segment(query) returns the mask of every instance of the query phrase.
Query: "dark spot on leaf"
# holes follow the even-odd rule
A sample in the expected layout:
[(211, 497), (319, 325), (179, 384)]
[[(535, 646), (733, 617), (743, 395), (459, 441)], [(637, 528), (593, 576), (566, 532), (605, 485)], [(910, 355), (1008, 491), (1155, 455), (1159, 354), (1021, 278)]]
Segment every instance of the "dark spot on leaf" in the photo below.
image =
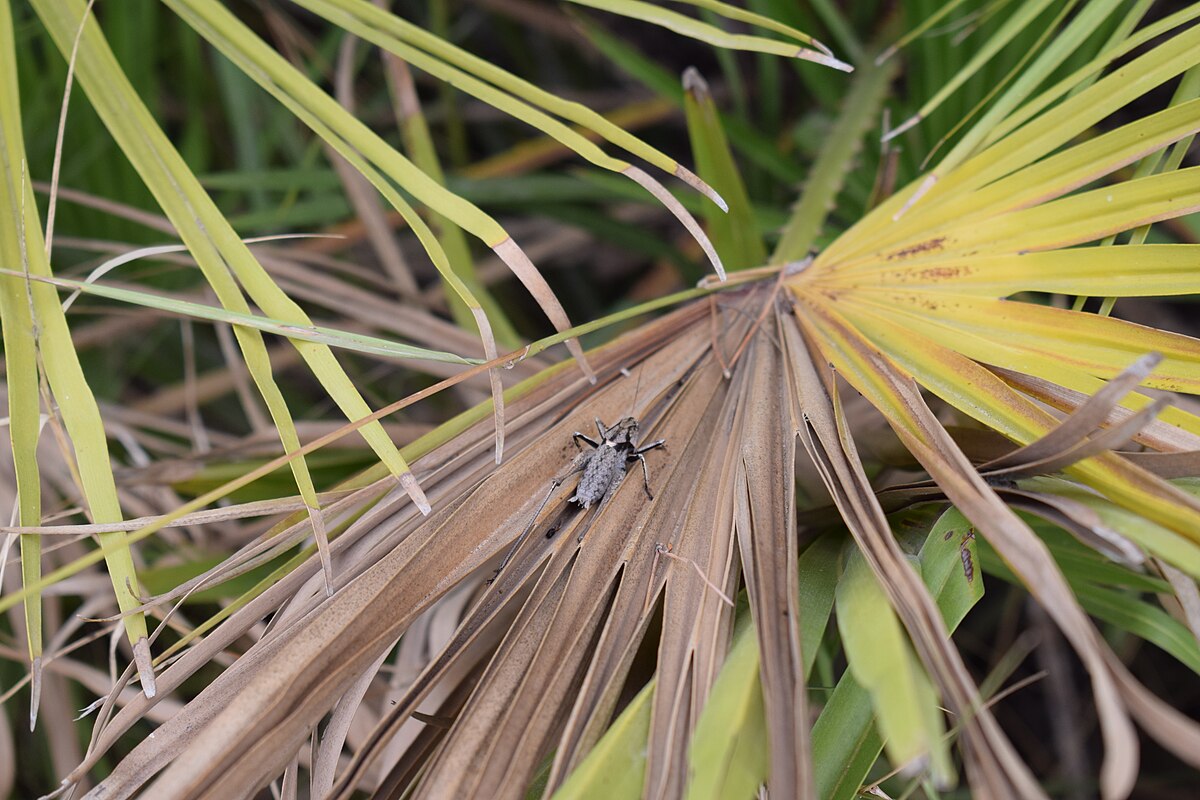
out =
[(947, 237), (939, 236), (916, 244), (891, 253), (885, 257), (889, 261), (903, 259), (911, 256), (918, 255), (943, 249)]

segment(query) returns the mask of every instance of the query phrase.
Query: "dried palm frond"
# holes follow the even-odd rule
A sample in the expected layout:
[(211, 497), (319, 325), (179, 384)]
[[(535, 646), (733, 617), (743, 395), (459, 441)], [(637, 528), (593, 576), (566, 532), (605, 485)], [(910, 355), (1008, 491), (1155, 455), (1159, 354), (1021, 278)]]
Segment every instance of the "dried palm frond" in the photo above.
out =
[[(424, 520), (396, 490), (377, 483), (328, 506), (337, 594), (325, 597), (311, 557), (227, 618), (157, 675), (168, 694), (270, 613), (272, 624), (226, 671), (119, 763), (95, 796), (238, 797), (280, 775), (298, 758), (312, 764), (314, 785), (348, 798), (355, 789), (380, 795), (521, 797), (548, 757), (547, 792), (559, 787), (596, 744), (629, 693), (640, 685), (637, 656), (658, 653), (643, 774), (648, 796), (676, 796), (686, 785), (693, 734), (725, 659), (737, 616), (728, 599), (744, 586), (760, 650), (764, 719), (772, 755), (767, 784), (785, 796), (811, 796), (813, 784), (803, 655), (795, 509), (796, 433), (914, 646), (921, 665), (960, 725), (968, 779), (984, 796), (1039, 796), (1041, 790), (1000, 730), (950, 640), (933, 595), (913, 569), (883, 515), (885, 505), (950, 496), (1060, 620), (1092, 670), (1109, 734), (1128, 748), (1114, 756), (1122, 781), (1137, 759), (1127, 712), (1183, 756), (1200, 734), (1138, 685), (1102, 644), (1040, 542), (998, 496), (1017, 497), (1086, 529), (1089, 519), (1063, 492), (1025, 491), (1017, 478), (1067, 467), (1081, 457), (1113, 470), (1118, 459), (1085, 444), (1155, 361), (1146, 359), (1035, 444), (975, 469), (932, 414), (913, 384), (879, 352), (863, 346), (880, 387), (906, 402), (912, 423), (896, 431), (936, 479), (936, 487), (875, 492), (857, 456), (834, 375), (821, 351), (837, 340), (814, 333), (802, 307), (774, 281), (689, 305), (591, 354), (599, 383), (560, 369), (510, 402), (510, 460), (496, 469), (489, 458), (489, 428), (482, 421), (414, 463), (438, 511)], [(626, 415), (639, 419), (644, 439), (665, 438), (667, 449), (648, 453), (654, 500), (631, 479), (597, 510), (570, 504), (571, 480), (558, 489), (535, 520), (548, 485), (573, 459), (572, 432)], [(138, 697), (99, 727), (89, 756), (71, 778), (81, 777), (154, 703)], [(944, 784), (953, 782), (935, 718), (924, 746), (911, 754)], [(533, 532), (493, 581), (494, 566), (528, 526)], [(389, 685), (382, 668), (395, 643), (402, 682)], [(359, 728), (352, 760), (339, 768), (339, 755), (350, 729)], [(1165, 498), (1177, 491), (1147, 473), (1141, 484)], [(1171, 560), (1175, 551), (1120, 539), (1123, 553), (1146, 547)], [(363, 739), (360, 725), (373, 722), (375, 732)], [(1115, 425), (1124, 440), (1136, 431)], [(1195, 570), (1190, 554), (1179, 566)]]

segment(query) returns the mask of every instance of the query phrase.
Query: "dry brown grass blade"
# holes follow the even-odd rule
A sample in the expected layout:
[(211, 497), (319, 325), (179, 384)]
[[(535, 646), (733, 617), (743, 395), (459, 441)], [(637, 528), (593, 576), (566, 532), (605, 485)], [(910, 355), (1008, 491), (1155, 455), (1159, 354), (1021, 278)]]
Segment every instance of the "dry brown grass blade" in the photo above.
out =
[(321, 734), (312, 763), (310, 796), (320, 798), (327, 797), (333, 786), (337, 766), (351, 724), (366, 694), (387, 657), (386, 651), (363, 671), (349, 688), (338, 700)]
[[(401, 800), (408, 796), (411, 787), (424, 769), (436, 747), (445, 739), (448, 729), (438, 725), (423, 725), (404, 750), (400, 759), (384, 777), (383, 781), (372, 793), (374, 800)], [(456, 719), (478, 681), (482, 663), (477, 670), (457, 682), (437, 710), (438, 717)], [(333, 795), (330, 800), (341, 795)]]
[(1027, 510), (1056, 524), (1070, 533), (1082, 543), (1115, 562), (1136, 567), (1144, 563), (1147, 557), (1137, 545), (1104, 523), (1100, 516), (1093, 508), (1071, 498), (997, 487), (997, 491), (1010, 505)]
[[(1190, 516), (1200, 509), (1200, 501), (1140, 465), (1157, 466), (1166, 475), (1176, 474), (1197, 462), (1198, 454), (1177, 452), (1138, 455), (1112, 453), (1105, 448), (1122, 443), (1141, 425), (1148, 427), (1157, 424), (1151, 417), (1163, 408), (1158, 400), (1135, 413), (1106, 415), (1111, 426), (1101, 430), (1094, 438), (1071, 442), (1071, 437), (1055, 433), (1061, 427), (1060, 422), (992, 372), (980, 365), (965, 360), (959, 363), (965, 378), (980, 389), (1005, 400), (1050, 434), (1052, 443), (1068, 449), (1055, 453), (1035, 442), (1029, 445), (1034, 451), (1021, 449), (1014, 453), (1044, 452), (1041, 461), (1028, 462), (1001, 470), (989, 469), (990, 463), (979, 468), (985, 477), (1001, 481), (1024, 475), (1044, 473), (1064, 469), (1069, 473), (1076, 468), (1086, 472), (1090, 465), (1101, 466), (1108, 476), (1117, 476), (1119, 480), (1107, 480), (1106, 491), (1113, 501), (1135, 511), (1151, 497), (1164, 501), (1161, 507), (1175, 513), (1173, 518), (1159, 521), (1194, 541), (1200, 541), (1200, 532), (1190, 525)], [(1105, 404), (1093, 404), (1087, 413), (1098, 419)], [(880, 395), (876, 402), (898, 404), (898, 400), (888, 395)], [(1074, 425), (1068, 422), (1074, 436), (1084, 433), (1087, 426)], [(1118, 390), (1106, 394), (1106, 403), (1118, 400)], [(1009, 463), (1018, 460), (1009, 453), (996, 463)], [(878, 362), (890, 366), (891, 362), (879, 355)], [(864, 343), (864, 364), (866, 351), (876, 352)], [(838, 323), (840, 330), (851, 331), (841, 323)], [(889, 503), (898, 498), (888, 498)]]
[[(652, 554), (659, 542), (650, 538), (661, 532), (662, 524), (652, 523), (639, 527), (640, 533), (629, 541), (618, 539), (614, 544), (624, 547), (627, 564), (615, 601), (617, 609), (624, 607), (626, 611), (610, 613), (588, 676), (595, 693), (581, 692), (572, 717), (576, 730), (593, 730), (595, 720), (608, 721), (603, 708), (615, 698), (629, 653), (644, 629), (648, 588), (646, 581), (661, 573)], [(627, 413), (634, 399), (642, 399), (638, 406), (649, 406), (645, 414), (635, 409), (635, 415), (648, 422), (666, 415), (663, 430), (670, 442), (687, 443), (692, 431), (696, 429), (699, 410), (685, 414), (684, 409), (692, 405), (703, 411), (719, 383), (719, 372), (710, 366), (704, 386), (697, 390), (692, 385), (704, 372), (689, 375), (699, 353), (703, 352), (708, 339), (702, 332), (682, 336), (677, 331), (676, 340), (656, 354), (650, 363), (635, 368), (637, 377), (631, 390), (640, 397), (629, 396), (630, 386), (624, 386), (623, 412)], [(515, 711), (499, 719), (478, 720), (464, 715), (463, 729), (483, 728), (501, 741), (523, 746), (521, 754), (492, 750), (486, 761), (505, 773), (488, 780), (481, 776), (488, 766), (477, 754), (478, 743), (469, 740), (458, 745), (452, 738), (446, 745), (448, 752), (458, 748), (469, 755), (470, 764), (478, 766), (478, 775), (465, 775), (456, 767), (448, 767), (441, 773), (456, 784), (453, 790), (438, 782), (437, 773), (429, 779), (436, 788), (424, 790), (434, 794), (449, 790), (459, 795), (472, 791), (471, 786), (489, 786), (488, 792), (506, 792), (505, 785), (518, 792), (528, 776), (522, 775), (540, 756), (547, 731), (556, 724), (555, 713), (543, 716), (537, 725)], [(467, 620), (449, 650), (431, 666), (387, 720), (387, 728), (373, 736), (368, 749), (374, 751), (393, 736), (440, 671), (447, 667), (447, 652), (465, 649), (473, 630), (480, 629), (489, 611), (487, 597), (475, 611), (483, 616)], [(528, 551), (518, 554), (492, 587), (493, 594), (510, 593), (545, 555), (536, 551), (541, 530), (558, 521), (541, 523)], [(572, 569), (571, 582), (587, 583), (580, 575), (579, 563), (570, 561), (572, 532), (564, 530), (554, 534), (560, 543), (554, 543), (561, 566), (551, 562), (541, 580), (547, 585), (566, 568)], [(679, 493), (680, 481), (671, 476), (660, 489), (651, 514), (668, 521), (671, 517), (672, 496)], [(527, 685), (545, 688), (557, 673), (560, 682), (572, 676), (562, 672), (562, 663), (551, 663), (550, 675), (528, 683), (532, 667), (524, 661), (516, 671)], [(362, 783), (366, 759), (360, 757), (339, 784), (339, 796), (346, 796), (351, 787)], [(509, 698), (505, 703), (476, 703), (463, 714), (496, 713), (496, 708), (520, 709), (530, 704)], [(520, 692), (523, 687), (497, 679), (481, 688), (480, 694)], [(612, 581), (615, 558), (610, 553), (600, 560), (599, 582)], [(580, 561), (586, 561), (589, 545), (597, 546), (597, 530), (590, 530)], [(489, 676), (510, 663), (512, 656), (501, 655), (495, 659), (496, 669), (489, 669)], [(594, 604), (597, 591), (583, 591), (576, 586), (576, 594)], [(562, 617), (572, 625), (565, 630), (570, 636), (579, 634), (572, 628), (579, 615), (574, 613)], [(537, 638), (541, 628), (523, 631), (522, 638)], [(532, 727), (542, 729), (541, 738), (529, 735)], [(683, 485), (689, 493), (693, 487), (685, 473)], [(661, 468), (655, 466), (655, 485), (659, 485)], [(565, 740), (560, 745), (560, 753), (571, 747)], [(442, 757), (454, 764), (452, 752)], [(388, 786), (398, 786), (397, 781), (389, 777)], [(569, 449), (559, 463), (569, 461)], [(611, 508), (605, 512), (609, 519), (616, 510)], [(404, 760), (396, 769), (407, 771)], [(584, 736), (590, 745), (591, 731)], [(564, 427), (562, 440), (569, 439)], [(632, 626), (623, 623), (634, 619)]]
[(1200, 474), (1200, 450), (1183, 452), (1159, 453), (1148, 452), (1136, 453), (1122, 453), (1123, 457), (1138, 467), (1161, 478), (1166, 479), (1188, 477), (1193, 477)]
[(768, 783), (771, 792), (784, 797), (815, 798), (811, 757), (804, 668), (800, 650), (798, 548), (795, 526), (794, 472), (796, 439), (791, 393), (785, 379), (787, 368), (775, 325), (771, 325), (752, 340), (752, 351), (747, 353), (745, 396), (736, 421), (740, 442), (734, 489), (734, 521), (748, 597), (760, 647), (760, 668), (766, 720), (771, 756)]
[[(1068, 638), (1089, 672), (1105, 745), (1105, 760), (1101, 774), (1102, 796), (1108, 800), (1128, 796), (1137, 774), (1137, 738), (1124, 703), (1132, 698), (1143, 704), (1154, 725), (1179, 729), (1179, 719), (1148, 711), (1152, 704), (1136, 681), (1122, 679), (1111, 664), (1116, 661), (1079, 605), (1044, 543), (1029, 529), (983, 480), (937, 421), (910, 378), (904, 377), (898, 368), (839, 319), (826, 315), (822, 316), (821, 343), (835, 352), (842, 373), (855, 387), (889, 409), (903, 409), (906, 415), (891, 420), (897, 433), (951, 500), (991, 543)], [(1185, 758), (1196, 759), (1195, 752)], [(1178, 747), (1167, 744), (1176, 753)]]
[[(492, 246), (492, 250), (509, 268), (530, 293), (559, 332), (565, 331), (572, 327), (565, 311), (544, 278), (521, 248), (510, 237)], [(576, 338), (566, 340), (566, 346), (589, 381), (595, 384), (596, 376)]]
[[(208, 662), (265, 616), (277, 610), (311, 582), (315, 561), (308, 561), (234, 614), (198, 645), (188, 650), (162, 676), (171, 690)], [(124, 761), (110, 778), (112, 793), (132, 791), (126, 784), (136, 787), (187, 744), (189, 730), (202, 726), (222, 705), (219, 697), (212, 702), (191, 703), (177, 721), (185, 729), (174, 737), (170, 728), (158, 731), (156, 742), (144, 742), (139, 757), (127, 760), (133, 768), (127, 771)], [(332, 544), (337, 556), (353, 547), (361, 550), (380, 542), (394, 541), (408, 534), (418, 519), (400, 491), (394, 488), (388, 498), (370, 510)], [(107, 709), (102, 709), (89, 758), (68, 778), (73, 780), (86, 772), (106, 750), (144, 714), (150, 704), (142, 703), (123, 710), (105, 730), (98, 729), (107, 720)], [(457, 447), (444, 448), (448, 453), (438, 451), (422, 460), (422, 471), (432, 471), (439, 476), (446, 473), (464, 448), (460, 441)], [(476, 468), (485, 465), (482, 454), (485, 441), (474, 442), (468, 437), (465, 450), (476, 450)], [(359, 557), (339, 575), (339, 580), (348, 580), (365, 568)], [(446, 493), (441, 484), (436, 484), (435, 497)], [(251, 651), (250, 658), (257, 657), (257, 651)]]
[[(989, 369), (1014, 388), (1059, 410), (1072, 412), (1088, 400), (1088, 395), (1057, 385), (1047, 380), (997, 367), (989, 367)], [(1161, 420), (1154, 420), (1147, 425), (1135, 436), (1135, 441), (1163, 452), (1188, 451), (1200, 450), (1200, 437)], [(1115, 424), (1135, 412), (1121, 407), (1113, 407), (1108, 417), (1102, 424), (1109, 425)]]
[(8, 797), (12, 796), (12, 790), (15, 783), (17, 759), (11, 725), (6, 712), (0, 709), (0, 795)]
[[(297, 733), (315, 724), (367, 664), (388, 649), (418, 614), (502, 548), (506, 531), (514, 529), (532, 509), (498, 481), (485, 481), (461, 506), (437, 514), (344, 589), (299, 622), (298, 630), (274, 647), (269, 642), (255, 664), (259, 669), (229, 669), (205, 693), (237, 683), (224, 706), (188, 746), (189, 758), (174, 761), (148, 789), (152, 796), (189, 797), (228, 797), (265, 782), (282, 769), (281, 757), (299, 745)], [(540, 474), (539, 463), (548, 455), (533, 448), (512, 461), (513, 470), (527, 479)], [(368, 607), (393, 611), (390, 619), (362, 612)]]
[[(157, 730), (155, 738), (143, 740), (130, 756), (122, 759), (103, 784), (107, 797), (127, 797), (188, 746), (193, 734), (229, 702), (238, 687), (235, 681), (232, 686), (210, 687), (210, 692), (199, 702), (192, 700), (183, 711)], [(185, 651), (179, 659), (159, 675), (167, 693), (179, 687), (183, 681), (218, 657), (223, 650), (246, 633), (265, 616), (275, 611), (319, 574), (319, 564), (311, 559), (240, 609), (197, 645)], [(154, 702), (141, 700), (129, 704), (108, 722), (113, 697), (111, 693), (99, 715), (88, 757), (66, 778), (68, 782), (78, 781), (135, 724), (148, 713)], [(416, 518), (411, 505), (394, 490), (391, 502), (409, 513), (408, 525), (415, 524)], [(332, 544), (335, 556), (355, 537), (344, 535)], [(238, 664), (245, 669), (260, 653), (255, 651)], [(131, 675), (128, 669), (114, 688), (114, 692), (122, 688)], [(339, 573), (339, 580), (347, 579), (349, 574)]]
[(582, 662), (602, 623), (619, 567), (608, 558), (606, 564), (588, 555), (613, 556), (619, 552), (617, 525), (631, 522), (628, 492), (610, 505), (601, 524), (592, 527), (583, 550), (577, 550), (568, 536), (551, 558), (529, 601), (525, 604), (487, 672), (416, 791), (414, 797), (520, 797), (543, 751), (550, 746), (559, 709), (578, 686)]
[(918, 654), (955, 716), (961, 721), (965, 760), (973, 789), (979, 796), (999, 799), (1012, 797), (1035, 798), (1046, 796), (984, 705), (958, 651), (950, 641), (936, 603), (899, 548), (859, 460), (855, 444), (842, 415), (832, 372), (817, 366), (828, 361), (814, 354), (818, 335), (798, 315), (784, 318), (782, 326), (800, 402), (801, 441), (822, 473), (844, 519), (876, 577), (910, 635)]
[[(1002, 471), (1015, 466), (1057, 460), (1063, 455), (1072, 451), (1112, 417), (1121, 400), (1139, 384), (1162, 359), (1158, 354), (1150, 354), (1140, 359), (1111, 380), (1106, 382), (1101, 389), (1078, 405), (1056, 428), (1036, 441), (982, 466), (982, 471)], [(1111, 425), (1109, 429), (1128, 433), (1112, 436), (1112, 447), (1119, 446), (1148, 423), (1162, 406), (1154, 404)]]
[(1178, 612), (1175, 616), (1182, 616), (1183, 620), (1196, 638), (1200, 641), (1200, 588), (1194, 578), (1160, 559), (1153, 559), (1153, 565), (1169, 582), (1174, 592), (1170, 597), (1171, 601), (1178, 604)]
[[(997, 468), (993, 462), (981, 466), (980, 471), (992, 477), (1016, 478), (1025, 475), (1057, 472), (1088, 458), (1102, 456), (1125, 445), (1143, 428), (1158, 415), (1167, 404), (1166, 398), (1160, 398), (1111, 427), (1102, 429), (1090, 438), (1084, 438), (1059, 454), (1021, 464), (1015, 452), (1012, 458), (1013, 466), (1006, 468)], [(1061, 430), (1061, 426), (1050, 433)]]

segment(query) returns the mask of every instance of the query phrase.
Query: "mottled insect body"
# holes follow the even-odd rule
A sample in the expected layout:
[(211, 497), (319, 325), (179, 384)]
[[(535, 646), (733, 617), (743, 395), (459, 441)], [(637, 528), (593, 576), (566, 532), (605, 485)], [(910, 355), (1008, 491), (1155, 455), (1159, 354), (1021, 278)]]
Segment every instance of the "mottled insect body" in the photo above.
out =
[(602, 506), (611, 498), (627, 474), (629, 463), (636, 460), (641, 463), (644, 479), (644, 489), (648, 498), (653, 499), (646, 460), (643, 453), (665, 445), (665, 440), (659, 440), (639, 448), (637, 440), (640, 423), (633, 417), (625, 417), (609, 429), (597, 418), (595, 422), (599, 437), (598, 441), (580, 432), (574, 433), (572, 438), (577, 446), (581, 440), (594, 448), (580, 453), (565, 472), (553, 479), (549, 489), (526, 529), (516, 541), (496, 571), (497, 576), (508, 563), (524, 541), (557, 488), (574, 474), (583, 472), (574, 495), (569, 500), (585, 510), (593, 505)]
[(607, 428), (598, 420), (594, 420), (601, 438), (599, 442), (577, 432), (572, 436), (575, 442), (584, 441), (593, 447), (593, 451), (581, 453), (573, 466), (572, 472), (582, 469), (583, 473), (575, 494), (570, 500), (585, 508), (605, 500), (613, 494), (626, 475), (628, 463), (634, 460), (641, 461), (644, 473), (644, 487), (648, 496), (653, 499), (649, 484), (648, 470), (643, 453), (664, 445), (664, 440), (659, 440), (641, 448), (637, 447), (638, 421), (631, 417), (625, 417), (611, 428)]

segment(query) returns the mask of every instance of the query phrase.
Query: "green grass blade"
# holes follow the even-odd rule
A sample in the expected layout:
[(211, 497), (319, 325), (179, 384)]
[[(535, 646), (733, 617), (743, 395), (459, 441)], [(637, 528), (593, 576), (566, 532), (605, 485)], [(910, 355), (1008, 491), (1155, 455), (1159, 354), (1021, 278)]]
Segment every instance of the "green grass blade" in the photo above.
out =
[(1051, 4), (1053, 0), (1026, 0), (1005, 22), (997, 32), (988, 38), (967, 63), (927, 101), (921, 107), (912, 117), (902, 123), (888, 134), (889, 139), (900, 135), (930, 115), (951, 95), (976, 74), (1012, 40), (1035, 21)]
[(716, 0), (675, 0), (679, 2), (707, 10), (727, 19), (744, 22), (764, 29), (773, 31), (801, 42), (814, 45), (828, 54), (828, 50), (811, 36), (791, 26), (770, 17)]
[(732, 271), (766, 264), (766, 249), (759, 234), (746, 188), (728, 145), (722, 125), (707, 85), (697, 70), (690, 69), (684, 73), (685, 108), (689, 134), (698, 172), (702, 178), (716, 189), (729, 204), (728, 214), (713, 208), (704, 211), (710, 237), (726, 267)]
[[(206, 0), (168, 0), (168, 5), (190, 25), (293, 112), (370, 179), (416, 229), (415, 214), (394, 190), (385, 191), (378, 177), (366, 173), (362, 164), (373, 164), (421, 202), (485, 242), (508, 265), (534, 297), (558, 330), (571, 327), (568, 318), (548, 284), (505, 230), (492, 217), (435, 181), (329, 96), (220, 4)], [(452, 269), (442, 273), (448, 284), (473, 311), (481, 307)], [(372, 40), (373, 34), (349, 15), (334, 8), (329, 12), (350, 29)], [(366, 408), (347, 381), (347, 386), (326, 389), (340, 404), (343, 400)], [(404, 464), (400, 474), (420, 507), (428, 506)], [(591, 373), (578, 342), (568, 339), (567, 346), (586, 375)], [(493, 340), (487, 318), (480, 310), (475, 316), (487, 349)], [(437, 265), (445, 255), (435, 238), (421, 241)], [(555, 123), (600, 153), (600, 159), (619, 164), (590, 142), (559, 123)], [(376, 448), (385, 461), (400, 458), (389, 440), (387, 458)], [(265, 312), (280, 316), (264, 305)], [(497, 438), (497, 458), (502, 440)], [(479, 81), (466, 75), (464, 81)], [(632, 177), (631, 167), (623, 171)], [(407, 47), (407, 56), (416, 57)], [(364, 436), (375, 432), (364, 429)]]
[[(690, 756), (693, 772), (688, 798), (750, 797), (761, 783), (767, 779), (769, 769), (767, 732), (762, 702), (760, 666), (754, 629), (747, 614), (740, 617), (734, 643), (695, 728)], [(834, 605), (838, 563), (843, 543), (839, 535), (826, 535), (814, 542), (798, 558), (801, 649), (806, 677), (811, 670)]]
[(971, 578), (966, 576), (967, 564), (976, 564), (976, 543), (971, 525), (957, 509), (950, 508), (940, 515), (925, 540), (919, 555), (922, 577), (927, 587), (934, 596), (949, 631), (954, 631), (972, 607), (982, 599), (985, 587), (979, 570), (974, 568)]
[[(1161, 648), (1200, 675), (1200, 644), (1189, 629), (1162, 609), (1136, 597), (1128, 592), (1096, 585), (1080, 579), (1064, 568), (1064, 574), (1070, 583), (1073, 592), (1086, 612)], [(984, 542), (980, 549), (983, 567), (988, 573), (1019, 586), (1020, 583), (992, 548)]]
[(801, 650), (806, 678), (810, 675), (834, 606), (839, 564), (844, 538), (836, 532), (824, 535), (802, 552), (798, 559), (798, 569), (800, 577), (800, 607)]
[[(13, 447), (36, 447), (37, 417), (36, 377), (30, 375), (36, 347), (40, 352), (40, 361), (71, 444), (80, 485), (92, 522), (119, 522), (122, 516), (99, 407), (84, 376), (57, 293), (51, 286), (10, 277), (5, 279), (3, 310), (6, 353), (17, 352), (16, 399), (20, 413), (21, 431), (13, 430)], [(5, 83), (0, 108), (0, 134), (3, 138), (3, 157), (0, 195), (2, 254), (33, 276), (51, 276), (36, 203), (25, 167), (10, 18), (6, 7), (0, 22), (0, 57)], [(119, 608), (124, 612), (141, 604), (136, 571), (124, 532), (99, 534)], [(123, 618), (125, 632), (133, 647), (144, 692), (152, 696), (155, 690), (147, 642), (147, 627), (143, 613), (135, 613)], [(38, 511), (39, 495), (29, 483), (37, 480), (34, 451), (21, 452), (16, 461), (20, 470), (21, 514), (33, 514)], [(39, 602), (30, 596), (25, 619), (38, 625), (30, 631), (32, 649), (41, 632), (40, 611), (29, 609)], [(22, 569), (26, 589), (42, 584), (32, 562)], [(30, 546), (31, 556), (39, 548)]]
[[(62, 278), (41, 278), (35, 280), (81, 293), (154, 309), (184, 317), (219, 322), (274, 334), (298, 341), (312, 342), (380, 357), (413, 360), (424, 360), (469, 365), (484, 363), (479, 359), (461, 357), (452, 353), (418, 347), (364, 334), (358, 334), (322, 326), (300, 326), (287, 322), (254, 314), (231, 311), (227, 309), (151, 293)], [(19, 278), (19, 273), (0, 269), (0, 274)]]
[[(874, 712), (870, 694), (848, 670), (840, 680), (814, 725), (812, 742), (816, 785), (819, 797), (825, 800), (853, 800), (883, 748), (883, 742), (875, 728)], [(938, 517), (921, 545), (919, 557), (922, 578), (937, 602), (948, 630), (954, 631), (969, 611), (982, 597), (984, 589), (980, 569), (976, 567), (973, 580), (965, 580), (962, 551), (967, 550), (972, 564), (978, 564), (976, 541), (966, 535), (970, 530), (969, 524), (957, 509), (950, 508)]]
[(837, 683), (814, 725), (812, 736), (814, 775), (817, 796), (823, 800), (854, 800), (883, 748), (883, 741), (876, 729), (874, 711), (868, 691), (859, 684), (848, 670)]
[[(384, 53), (386, 72), (393, 90), (399, 127), (405, 148), (416, 165), (444, 187), (447, 182), (407, 64), (391, 53)], [(521, 339), (502, 309), (477, 277), (469, 243), (462, 228), (443, 215), (431, 210), (431, 225), (436, 232), (450, 267), (478, 302), (483, 312), (492, 324), (497, 342), (502, 348), (513, 349), (519, 346)], [(475, 324), (475, 313), (456, 292), (449, 295), (451, 313), (460, 326), (468, 329)]]
[(823, 52), (808, 49), (771, 39), (747, 34), (730, 34), (717, 27), (668, 9), (640, 0), (567, 0), (577, 4), (636, 19), (666, 28), (676, 33), (708, 43), (721, 48), (771, 54), (811, 61), (846, 72), (852, 71), (853, 67)]
[(1073, 584), (1072, 588), (1086, 612), (1161, 648), (1196, 673), (1200, 675), (1200, 643), (1188, 627), (1157, 606), (1131, 596), (1129, 593), (1090, 584)]
[[(590, 21), (580, 19), (580, 28), (591, 42), (608, 59), (659, 96), (673, 100), (682, 108), (684, 101), (684, 94), (678, 76), (666, 70), (643, 55), (623, 40)], [(733, 116), (721, 114), (721, 121), (733, 147), (746, 159), (780, 181), (790, 183), (799, 183), (805, 174), (800, 167), (781, 154), (775, 142), (758, 130)]]
[(878, 120), (890, 84), (898, 69), (891, 61), (880, 66), (869, 62), (858, 69), (841, 113), (826, 139), (821, 151), (808, 176), (803, 193), (793, 209), (791, 217), (773, 254), (771, 261), (777, 263), (803, 259), (815, 243), (862, 145), (864, 135)]
[[(7, 424), (16, 480), (17, 516), (20, 526), (41, 524), (40, 472), (36, 455), (41, 426), (37, 358), (28, 286), (21, 276), (0, 279), (0, 322), (3, 331), (8, 415)], [(3, 170), (0, 180), (0, 255), (4, 263), (14, 265), (26, 263), (24, 252), (28, 246), (22, 210), (26, 205), (28, 177), (24, 172), (25, 158), (12, 21), (9, 5), (0, 4), (0, 166)], [(27, 647), (31, 662), (37, 664), (42, 654), (42, 612), (40, 595), (26, 599), (24, 607)], [(20, 546), (23, 585), (34, 585), (41, 578), (41, 538), (36, 535), (21, 535)], [(37, 711), (31, 708), (31, 720)]]
[(687, 791), (687, 800), (719, 800), (723, 798), (751, 797), (767, 776), (769, 768), (769, 747), (760, 681), (760, 665), (757, 639), (749, 614), (743, 614), (739, 620), (732, 647), (696, 724), (689, 753), (692, 772)]
[[(1029, 485), (1039, 491), (1046, 491), (1082, 503), (1097, 513), (1102, 523), (1130, 540), (1151, 554), (1160, 558), (1192, 576), (1200, 581), (1200, 545), (1144, 517), (1139, 513), (1125, 509), (1083, 487), (1068, 481), (1047, 477), (1031, 480)], [(1187, 484), (1180, 487), (1188, 490)]]
[(581, 103), (565, 100), (434, 35), (363, 0), (300, 0), (301, 4), (397, 55), (413, 65), (535, 126), (558, 139), (585, 158), (605, 160), (610, 170), (618, 163), (585, 138), (539, 111), (531, 114), (536, 107), (596, 133), (608, 141), (659, 168), (680, 178), (718, 203), (723, 203), (717, 194), (677, 162)]
[(1124, 0), (1102, 0), (1089, 3), (1075, 15), (1063, 30), (1057, 33), (1045, 48), (1030, 64), (1023, 66), (1011, 85), (970, 129), (938, 165), (934, 172), (941, 176), (964, 160), (977, 149), (991, 131), (1008, 116), (1069, 57), (1085, 45), (1099, 25), (1120, 6), (1124, 4)]
[(621, 713), (598, 743), (552, 796), (552, 800), (636, 800), (642, 796), (646, 752), (645, 743), (649, 732), (655, 683), (651, 680)]
[(986, 138), (985, 145), (990, 145), (1021, 127), (1069, 93), (1072, 99), (1083, 90), (1093, 85), (1100, 72), (1110, 64), (1161, 36), (1182, 26), (1200, 16), (1200, 6), (1193, 5), (1182, 9), (1155, 22), (1122, 39), (1118, 39), (1093, 59), (1015, 111), (995, 127)]
[(890, 761), (905, 771), (921, 771), (930, 759), (941, 774), (950, 767), (943, 737), (945, 726), (934, 687), (916, 656), (900, 622), (859, 550), (855, 547), (849, 555), (837, 591), (837, 618), (850, 673), (869, 692)]

